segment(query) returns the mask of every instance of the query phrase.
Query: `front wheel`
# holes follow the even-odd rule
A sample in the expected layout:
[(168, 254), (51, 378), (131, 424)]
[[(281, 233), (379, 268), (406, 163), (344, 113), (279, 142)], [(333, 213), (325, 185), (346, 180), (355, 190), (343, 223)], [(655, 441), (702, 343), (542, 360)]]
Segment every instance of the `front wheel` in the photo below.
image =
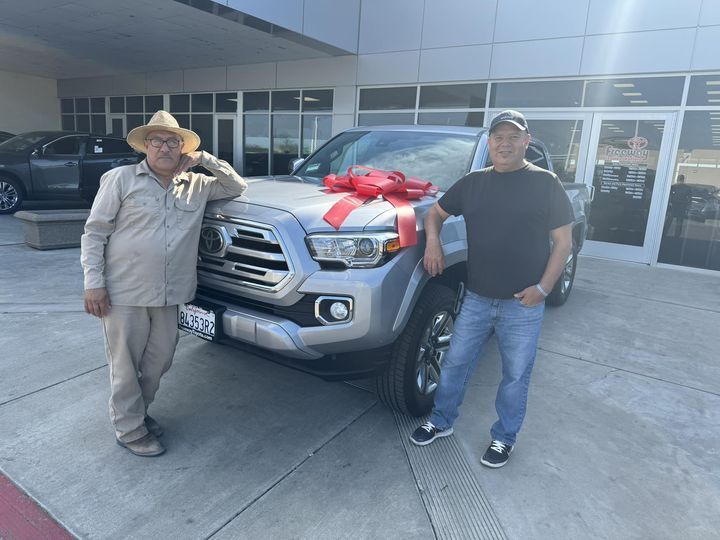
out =
[(376, 387), (380, 400), (391, 408), (413, 416), (422, 416), (430, 412), (440, 377), (441, 366), (452, 336), (455, 317), (455, 296), (452, 290), (445, 286), (429, 284), (418, 301), (405, 329), (393, 346), (390, 363), (387, 368), (376, 380)]
[(19, 210), (22, 203), (23, 197), (21, 188), (15, 180), (4, 176), (0, 176), (0, 214), (11, 214)]
[(578, 251), (575, 241), (573, 240), (572, 248), (567, 260), (564, 268), (553, 289), (547, 297), (546, 301), (547, 305), (558, 306), (562, 305), (567, 301), (573, 286), (577, 265), (577, 257)]

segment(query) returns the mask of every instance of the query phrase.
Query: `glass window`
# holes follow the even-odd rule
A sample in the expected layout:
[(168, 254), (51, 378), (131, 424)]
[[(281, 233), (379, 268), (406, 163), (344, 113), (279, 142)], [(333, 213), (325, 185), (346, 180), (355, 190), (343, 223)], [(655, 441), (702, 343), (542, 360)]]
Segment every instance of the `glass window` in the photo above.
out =
[(128, 154), (133, 152), (130, 146), (122, 139), (104, 138), (96, 138), (92, 140), (91, 138), (89, 152), (95, 154)]
[(244, 163), (243, 174), (247, 176), (256, 176), (269, 174), (269, 119), (267, 115), (248, 114), (243, 117), (244, 124), (243, 131)]
[(61, 99), (60, 103), (61, 107), (61, 113), (74, 113), (74, 100), (72, 99)]
[(213, 112), (213, 94), (207, 93), (205, 94), (191, 94), (191, 100), (192, 112)]
[(89, 113), (89, 98), (75, 98), (75, 113)]
[(128, 133), (133, 129), (140, 126), (144, 123), (143, 115), (133, 115), (129, 114), (126, 121), (127, 133)]
[(235, 145), (235, 119), (217, 119), (218, 150), (217, 157), (227, 162), (233, 167), (235, 161), (234, 157)]
[(64, 137), (48, 144), (44, 150), (44, 155), (79, 155), (80, 151), (80, 143), (83, 138), (73, 136), (71, 137)]
[(487, 84), (464, 84), (460, 85), (424, 86), (420, 88), (419, 108), (484, 108), (487, 89)]
[(77, 131), (88, 132), (90, 131), (90, 118), (88, 114), (76, 115), (76, 127)]
[(302, 111), (324, 111), (331, 112), (333, 109), (333, 90), (303, 90)]
[(62, 130), (69, 131), (75, 131), (75, 119), (73, 115), (62, 115), (61, 124)]
[(360, 93), (359, 110), (380, 110), (403, 109), (415, 109), (417, 88), (414, 86), (409, 87), (379, 88), (368, 88), (360, 89)]
[(190, 112), (190, 98), (189, 94), (179, 94), (177, 95), (170, 95), (170, 112)]
[(269, 111), (269, 92), (245, 92), (243, 95), (243, 111)]
[(143, 104), (143, 96), (130, 96), (126, 98), (126, 109), (128, 113), (144, 113)]
[(581, 135), (583, 126), (583, 120), (552, 120), (530, 119), (529, 126), (532, 136), (538, 139), (544, 143), (549, 153), (553, 165), (554, 171), (563, 182), (575, 182), (576, 178)]
[(291, 161), (299, 156), (299, 115), (293, 114), (276, 114), (272, 116), (272, 174), (276, 175), (289, 174)]
[(90, 103), (92, 113), (105, 113), (105, 98), (91, 98)]
[(574, 81), (546, 81), (495, 83), (491, 84), (490, 107), (501, 108), (548, 107), (579, 107), (582, 102), (583, 81), (578, 80)]
[(362, 113), (358, 115), (358, 126), (392, 125), (414, 125), (414, 113), (409, 112), (407, 113)]
[(188, 114), (174, 114), (173, 116), (175, 117), (178, 122), (179, 126), (186, 129), (190, 129), (190, 115)]
[(720, 271), (720, 110), (714, 111), (689, 111), (685, 113), (678, 150), (675, 172), (670, 192), (658, 259), (659, 262)]
[(654, 77), (650, 78), (596, 80), (585, 81), (584, 105), (588, 107), (639, 107), (680, 105), (684, 84), (684, 77)]
[(110, 97), (110, 113), (125, 113), (125, 97)]
[(207, 114), (191, 114), (191, 120), (192, 130), (197, 133), (201, 140), (201, 144), (198, 150), (203, 150), (213, 153), (213, 115)]
[(483, 127), (484, 113), (480, 112), (420, 112), (418, 115), (418, 124), (425, 125), (437, 125), (460, 126)]
[(272, 100), (272, 111), (299, 111), (300, 107), (300, 91), (273, 91), (271, 96)]
[(145, 96), (144, 99), (145, 112), (148, 112), (153, 114), (159, 110), (164, 109), (163, 100), (163, 96), (159, 95), (154, 95), (152, 96)]
[(687, 102), (688, 105), (697, 106), (720, 106), (720, 74), (715, 75), (695, 76), (691, 78)]
[(105, 115), (101, 114), (95, 114), (91, 116), (91, 129), (90, 131), (94, 134), (106, 134), (106, 120)]
[(328, 115), (314, 115), (308, 114), (303, 116), (302, 121), (302, 157), (306, 157), (330, 139), (332, 135), (332, 116)]
[(215, 95), (215, 112), (228, 112), (233, 113), (237, 111), (237, 93), (233, 92), (234, 93), (220, 93)]

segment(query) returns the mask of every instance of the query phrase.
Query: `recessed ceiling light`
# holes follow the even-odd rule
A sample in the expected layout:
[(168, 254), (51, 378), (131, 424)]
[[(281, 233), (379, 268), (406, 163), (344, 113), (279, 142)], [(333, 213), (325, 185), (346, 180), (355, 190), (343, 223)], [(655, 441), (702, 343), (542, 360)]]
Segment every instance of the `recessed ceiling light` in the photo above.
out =
[(720, 94), (720, 90), (708, 90), (707, 89), (706, 94), (711, 95), (715, 95)]
[(622, 95), (625, 96), (640, 96), (643, 94), (640, 92), (623, 92)]
[(720, 80), (709, 80), (704, 83), (709, 86), (716, 85), (720, 85)]
[(630, 100), (630, 103), (643, 104), (647, 104), (648, 102), (648, 100)]
[(709, 99), (706, 101), (713, 103), (720, 103), (720, 99)]
[(614, 83), (613, 86), (617, 88), (633, 88), (636, 86), (632, 83)]

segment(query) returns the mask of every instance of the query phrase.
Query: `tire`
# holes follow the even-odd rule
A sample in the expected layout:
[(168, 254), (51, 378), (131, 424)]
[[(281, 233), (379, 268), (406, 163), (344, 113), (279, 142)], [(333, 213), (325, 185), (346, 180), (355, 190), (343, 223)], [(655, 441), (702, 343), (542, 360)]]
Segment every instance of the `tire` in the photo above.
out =
[(391, 358), (387, 369), (376, 378), (376, 387), (380, 400), (392, 409), (413, 416), (423, 416), (431, 410), (439, 378), (443, 358), (449, 346), (455, 318), (455, 295), (450, 288), (430, 283), (423, 292), (404, 330), (392, 348)]
[(10, 214), (14, 213), (20, 209), (23, 199), (23, 193), (19, 183), (15, 180), (5, 176), (0, 176), (0, 214)]
[(546, 299), (546, 304), (553, 306), (558, 306), (562, 305), (567, 301), (572, 289), (577, 266), (577, 246), (573, 239), (572, 249), (565, 266), (553, 289)]

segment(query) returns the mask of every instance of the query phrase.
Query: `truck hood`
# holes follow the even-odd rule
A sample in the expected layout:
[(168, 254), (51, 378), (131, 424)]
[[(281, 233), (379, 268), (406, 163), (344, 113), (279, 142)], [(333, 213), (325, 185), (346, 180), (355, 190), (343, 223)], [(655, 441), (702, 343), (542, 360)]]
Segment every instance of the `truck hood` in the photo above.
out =
[[(283, 210), (293, 215), (308, 233), (335, 230), (332, 226), (323, 220), (323, 215), (338, 201), (349, 193), (331, 192), (322, 184), (313, 179), (291, 176), (247, 177), (248, 188), (243, 197), (235, 200), (244, 203), (236, 208), (231, 204), (223, 203), (220, 213), (238, 212), (245, 204)], [(367, 202), (350, 213), (343, 223), (341, 230), (346, 231), (364, 230), (367, 226), (374, 229), (395, 228), (396, 214), (393, 206), (381, 198)], [(413, 206), (430, 206), (436, 200), (430, 196), (422, 199), (410, 201)], [(242, 217), (242, 214), (230, 214), (236, 217)]]

